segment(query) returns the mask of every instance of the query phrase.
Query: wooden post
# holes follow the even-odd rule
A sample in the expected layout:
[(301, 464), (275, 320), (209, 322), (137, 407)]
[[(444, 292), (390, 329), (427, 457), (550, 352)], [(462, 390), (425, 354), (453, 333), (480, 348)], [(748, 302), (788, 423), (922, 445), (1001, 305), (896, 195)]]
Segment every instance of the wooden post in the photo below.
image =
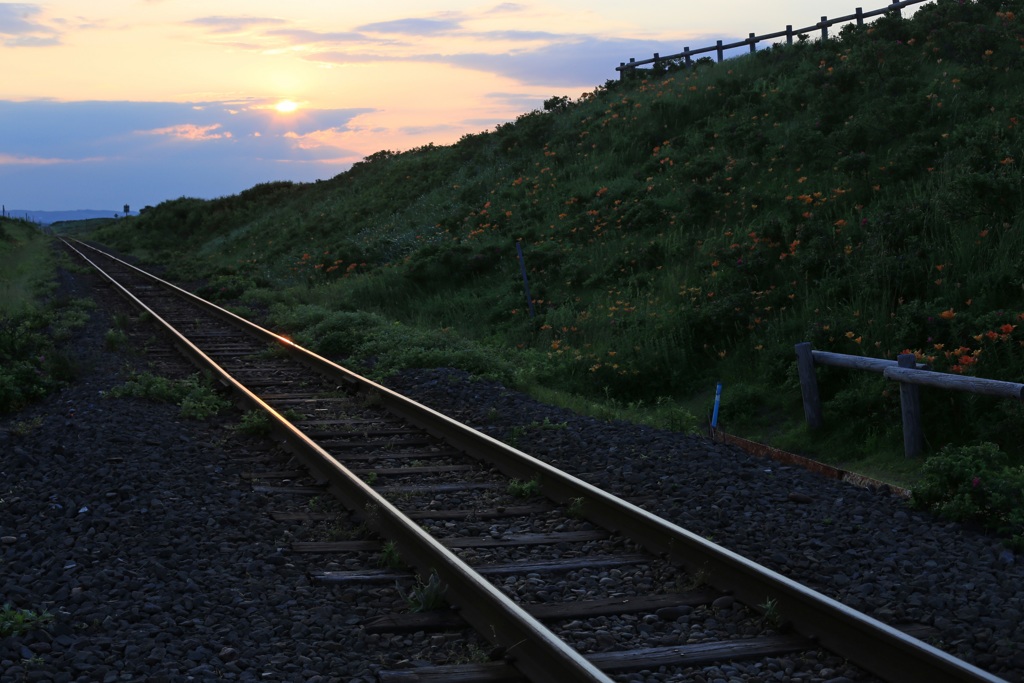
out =
[(787, 25), (786, 29), (787, 45), (793, 45), (793, 30), (792, 25)]
[[(901, 406), (905, 457), (914, 458), (921, 454), (923, 441), (921, 421), (921, 410), (919, 386), (905, 382), (900, 382)], [(900, 354), (897, 359), (898, 366), (902, 368), (916, 368), (916, 360), (914, 354)]]
[(655, 71), (659, 68), (659, 64), (658, 63), (660, 58), (659, 53), (655, 52), (653, 56), (653, 67)]
[(717, 50), (717, 59), (720, 64), (723, 60), (723, 40), (718, 40), (716, 44)]
[(827, 16), (821, 16), (821, 41), (824, 42), (828, 40), (828, 21)]
[(795, 345), (799, 378), (805, 415), (809, 428), (813, 430), (820, 429), (824, 424), (822, 410), (811, 347), (810, 342), (803, 342)]
[(521, 242), (517, 240), (516, 247), (518, 260), (521, 268), (521, 273), (524, 283), (524, 292), (528, 304), (529, 316), (531, 320), (535, 317), (535, 310), (530, 290), (526, 265)]
[(688, 67), (691, 64), (690, 49), (688, 46), (684, 48), (683, 54), (685, 63)]
[(861, 7), (857, 7), (855, 12), (856, 16), (857, 26), (862, 27), (864, 22), (863, 15), (863, 11)]
[(896, 15), (902, 18), (902, 14), (900, 5), (900, 0), (892, 0), (892, 4), (894, 8)]
[(756, 44), (755, 33), (751, 32), (748, 38), (750, 45), (750, 53), (753, 54), (756, 50)]

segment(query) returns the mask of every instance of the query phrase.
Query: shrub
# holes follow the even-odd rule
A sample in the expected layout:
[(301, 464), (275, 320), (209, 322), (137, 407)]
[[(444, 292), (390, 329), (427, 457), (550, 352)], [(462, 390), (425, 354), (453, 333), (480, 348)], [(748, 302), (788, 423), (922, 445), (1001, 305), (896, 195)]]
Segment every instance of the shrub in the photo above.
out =
[(922, 469), (922, 482), (913, 490), (913, 502), (916, 507), (930, 510), (955, 521), (974, 523), (1009, 539), (1009, 544), (1016, 549), (1024, 549), (1024, 459), (1007, 454), (994, 444), (988, 442), (970, 446), (947, 446), (926, 461)]
[(0, 318), (0, 413), (12, 412), (45, 395), (58, 384), (47, 371), (47, 355), (53, 349), (47, 338), (39, 332), (40, 320), (30, 313), (7, 318)]

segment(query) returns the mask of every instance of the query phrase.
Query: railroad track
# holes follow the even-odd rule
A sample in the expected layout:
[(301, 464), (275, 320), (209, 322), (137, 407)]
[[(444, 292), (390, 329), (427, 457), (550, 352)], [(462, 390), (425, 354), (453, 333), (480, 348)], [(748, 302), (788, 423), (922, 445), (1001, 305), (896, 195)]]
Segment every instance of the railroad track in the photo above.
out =
[(310, 578), (324, 584), (383, 582), (392, 585), (412, 567), (421, 578), (417, 594), (424, 602), (442, 597), (450, 609), (390, 615), (363, 624), (364, 628), (390, 633), (457, 629), (469, 624), (488, 644), (487, 661), (381, 671), (382, 681), (630, 681), (631, 672), (656, 672), (665, 680), (689, 680), (692, 673), (715, 662), (764, 659), (794, 653), (811, 660), (850, 660), (870, 676), (889, 681), (996, 681), (1000, 679), (731, 552), (298, 347), (291, 342), (85, 244), (64, 243), (98, 271), (135, 304), (166, 326), (179, 350), (234, 394), (239, 403), (266, 415), (274, 432), (307, 470), (253, 472), (258, 482), (312, 477), (311, 493), (331, 493), (386, 542), (379, 555), (387, 566), (350, 566), (336, 560), (381, 547), (380, 542), (361, 540), (296, 542), (291, 552), (324, 554), (326, 568)]

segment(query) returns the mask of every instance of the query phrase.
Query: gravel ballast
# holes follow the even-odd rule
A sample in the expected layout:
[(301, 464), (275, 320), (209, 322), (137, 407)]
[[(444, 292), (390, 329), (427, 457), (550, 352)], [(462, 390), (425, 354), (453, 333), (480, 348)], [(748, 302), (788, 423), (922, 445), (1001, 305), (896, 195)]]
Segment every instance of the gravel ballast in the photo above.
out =
[[(254, 469), (282, 469), (289, 457), (267, 440), (238, 433), (239, 412), (204, 421), (182, 419), (178, 407), (144, 400), (102, 397), (102, 393), (122, 384), (133, 368), (145, 370), (145, 359), (129, 349), (143, 345), (153, 330), (144, 331), (119, 350), (106, 349), (103, 335), (114, 324), (109, 311), (96, 310), (73, 350), (82, 375), (73, 385), (15, 415), (0, 420), (0, 605), (51, 616), (46, 625), (0, 639), (0, 681), (147, 681), (151, 683), (186, 681), (376, 681), (376, 670), (416, 651), (417, 642), (367, 634), (357, 626), (366, 617), (404, 607), (404, 594), (395, 586), (312, 586), (306, 572), (324, 568), (325, 560), (289, 554), (285, 549), (300, 531), (295, 523), (275, 521), (271, 512), (310, 510), (308, 497), (259, 494), (241, 474)], [(91, 278), (65, 274), (63, 286), (72, 297), (94, 294), (108, 307), (126, 310), (106, 289), (90, 289)], [(338, 511), (337, 525), (354, 525), (338, 505), (319, 499), (316, 511)], [(178, 376), (195, 370), (172, 359), (169, 369)]]
[(893, 625), (916, 623), (935, 627), (940, 634), (933, 644), (1010, 681), (1024, 681), (1024, 568), (1016, 556), (991, 537), (912, 509), (884, 486), (879, 489), (860, 488), (823, 477), (796, 466), (783, 465), (704, 438), (622, 423), (601, 422), (538, 403), (494, 383), (473, 380), (460, 371), (442, 370), (409, 371), (389, 382), (390, 387), (500, 440), (514, 439), (515, 447), (635, 503), (679, 525), (861, 611)]
[[(257, 492), (241, 477), (244, 457), (288, 458), (272, 445), (230, 429), (238, 415), (203, 421), (182, 419), (176, 406), (100, 396), (146, 362), (129, 351), (104, 348), (104, 333), (111, 325), (110, 310), (99, 308), (76, 344), (82, 376), (71, 386), (16, 415), (0, 418), (0, 603), (53, 615), (47, 626), (0, 639), (0, 681), (373, 681), (378, 670), (445, 644), (439, 639), (367, 635), (358, 625), (363, 618), (401, 604), (401, 590), (393, 586), (330, 588), (310, 584), (307, 574), (314, 562), (283, 552), (296, 526), (272, 519), (270, 512), (297, 505)], [(909, 509), (899, 497), (837, 482), (700, 438), (621, 423), (605, 423), (541, 405), (521, 394), (451, 369), (408, 371), (389, 380), (389, 386), (607, 490), (634, 501), (676, 523), (886, 622), (919, 622), (937, 628), (943, 648), (1009, 680), (1024, 681), (1024, 568), (997, 540)], [(74, 296), (93, 296), (89, 277), (65, 275), (64, 287)], [(101, 289), (96, 296), (111, 307), (109, 293)]]

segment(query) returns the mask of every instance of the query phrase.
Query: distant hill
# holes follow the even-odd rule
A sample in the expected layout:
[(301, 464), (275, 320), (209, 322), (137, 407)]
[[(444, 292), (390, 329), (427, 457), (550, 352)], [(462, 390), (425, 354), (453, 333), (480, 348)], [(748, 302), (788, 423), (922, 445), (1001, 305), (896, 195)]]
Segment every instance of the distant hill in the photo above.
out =
[[(16, 209), (6, 210), (6, 215), (13, 218), (22, 218), (45, 225), (63, 221), (69, 221), (86, 220), (100, 218), (111, 218), (122, 215), (123, 211), (109, 210), (93, 210), (49, 211), (40, 211)], [(130, 214), (137, 215), (137, 211)]]

